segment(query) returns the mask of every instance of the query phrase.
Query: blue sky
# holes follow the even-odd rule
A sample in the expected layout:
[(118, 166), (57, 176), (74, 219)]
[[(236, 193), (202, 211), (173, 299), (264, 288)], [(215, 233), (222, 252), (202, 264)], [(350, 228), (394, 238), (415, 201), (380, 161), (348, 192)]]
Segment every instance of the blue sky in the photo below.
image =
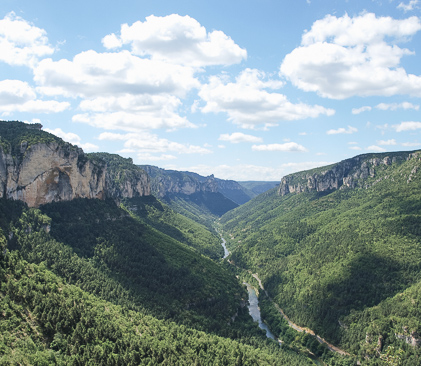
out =
[(299, 0), (291, 2), (277, 0), (181, 1), (50, 1), (2, 0), (0, 4), (0, 119), (42, 123), (45, 129), (81, 147), (87, 152), (104, 151), (132, 158), (135, 163), (156, 165), (163, 168), (192, 171), (225, 179), (246, 180), (279, 180), (286, 174), (339, 161), (360, 154), (370, 152), (413, 150), (421, 148), (421, 0), (346, 1)]

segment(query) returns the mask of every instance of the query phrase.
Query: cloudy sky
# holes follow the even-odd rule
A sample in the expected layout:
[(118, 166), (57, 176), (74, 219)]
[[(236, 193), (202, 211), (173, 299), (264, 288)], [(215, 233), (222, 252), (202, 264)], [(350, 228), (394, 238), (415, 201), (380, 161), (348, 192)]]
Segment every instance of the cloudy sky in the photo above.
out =
[(0, 119), (41, 122), (45, 130), (81, 147), (87, 152), (103, 151), (133, 158), (135, 163), (156, 165), (162, 168), (193, 171), (203, 175), (215, 174), (219, 178), (240, 180), (279, 180), (286, 174), (334, 162), (367, 152), (413, 150), (421, 148), (421, 0), (364, 0), (340, 1), (308, 0), (285, 1), (277, 0), (182, 1), (166, 0), (147, 1), (139, 0), (102, 1), (0, 0)]

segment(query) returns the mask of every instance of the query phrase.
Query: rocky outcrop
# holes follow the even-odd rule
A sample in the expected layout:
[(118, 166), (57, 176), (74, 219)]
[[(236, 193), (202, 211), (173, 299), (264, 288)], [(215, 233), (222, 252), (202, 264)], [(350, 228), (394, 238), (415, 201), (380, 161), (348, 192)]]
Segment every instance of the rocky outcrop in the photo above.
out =
[(407, 327), (403, 327), (403, 334), (399, 334), (395, 333), (396, 338), (404, 341), (411, 346), (419, 348), (421, 345), (421, 340), (420, 335), (418, 332), (414, 331), (409, 332)]
[(408, 153), (391, 153), (390, 155), (380, 154), (375, 155), (371, 154), (361, 155), (324, 168), (315, 169), (285, 176), (281, 181), (277, 192), (282, 196), (291, 193), (296, 193), (316, 191), (321, 192), (339, 189), (347, 187), (352, 188), (359, 187), (363, 187), (368, 178), (372, 178), (376, 176), (376, 168), (378, 167), (391, 165), (397, 162), (402, 162), (411, 157)]
[(167, 170), (153, 166), (147, 165), (142, 165), (139, 167), (146, 171), (151, 178), (151, 189), (154, 195), (160, 198), (172, 193), (190, 195), (199, 192), (217, 192), (218, 188), (217, 184), (213, 175), (206, 177), (201, 177), (204, 179), (198, 179), (195, 177), (188, 174), (188, 172), (183, 172), (171, 170)]
[(212, 175), (205, 177), (193, 172), (168, 170), (149, 165), (141, 165), (140, 167), (146, 171), (151, 178), (151, 185), (153, 194), (160, 198), (162, 198), (169, 194), (180, 194), (191, 195), (200, 192), (220, 193), (227, 198), (238, 204), (242, 204), (250, 200), (251, 196), (247, 195), (244, 188), (238, 182), (231, 180), (225, 180), (216, 178)]
[(110, 167), (105, 160), (92, 160), (80, 149), (72, 145), (51, 141), (29, 145), (27, 141), (21, 141), (19, 155), (12, 154), (0, 146), (0, 197), (24, 201), (31, 207), (37, 207), (42, 204), (58, 201), (67, 201), (76, 198), (97, 198), (101, 199), (110, 198), (118, 200), (125, 197), (129, 198), (139, 196), (150, 195), (150, 185), (148, 176), (144, 171), (134, 165), (132, 169), (120, 170)]

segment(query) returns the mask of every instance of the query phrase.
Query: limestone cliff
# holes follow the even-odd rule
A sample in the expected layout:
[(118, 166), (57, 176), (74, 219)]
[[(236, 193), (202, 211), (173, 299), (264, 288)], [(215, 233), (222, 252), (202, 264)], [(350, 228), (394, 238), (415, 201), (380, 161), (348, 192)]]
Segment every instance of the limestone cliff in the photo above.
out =
[[(67, 143), (52, 135), (39, 130), (35, 131), (27, 125), (19, 122), (0, 122), (0, 197), (24, 201), (32, 208), (50, 202), (71, 200), (75, 198), (112, 198), (118, 200), (125, 197), (141, 196), (150, 194), (150, 185), (148, 176), (145, 172), (131, 163), (131, 167), (120, 168), (115, 164), (110, 164), (105, 157), (107, 155), (92, 158), (77, 147)], [(129, 159), (118, 158), (127, 164)]]
[(281, 182), (278, 188), (278, 193), (283, 196), (289, 193), (296, 193), (316, 191), (321, 192), (345, 188), (367, 187), (371, 184), (376, 184), (376, 175), (386, 167), (396, 163), (400, 163), (414, 156), (414, 154), (407, 152), (395, 152), (397, 153), (366, 154), (357, 156), (326, 167), (314, 169), (289, 175), (282, 178)]
[(188, 172), (183, 172), (171, 170), (167, 170), (153, 166), (147, 165), (142, 165), (141, 168), (146, 171), (151, 178), (151, 189), (154, 195), (156, 195), (159, 199), (171, 193), (190, 195), (197, 192), (217, 192), (218, 187), (213, 176), (201, 177), (205, 179), (198, 179), (188, 174)]
[(168, 170), (149, 165), (141, 165), (140, 167), (146, 171), (151, 178), (151, 187), (153, 194), (160, 198), (162, 198), (169, 194), (180, 194), (191, 195), (195, 193), (202, 192), (220, 193), (227, 198), (238, 204), (242, 204), (250, 200), (253, 196), (249, 194), (246, 189), (237, 182), (232, 180), (225, 180), (216, 178), (212, 175), (205, 177), (193, 172)]

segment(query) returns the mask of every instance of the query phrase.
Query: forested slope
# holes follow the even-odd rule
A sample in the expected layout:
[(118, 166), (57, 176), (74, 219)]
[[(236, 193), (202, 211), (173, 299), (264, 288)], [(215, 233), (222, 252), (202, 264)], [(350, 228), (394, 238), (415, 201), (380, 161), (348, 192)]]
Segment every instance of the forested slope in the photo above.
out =
[(170, 193), (160, 199), (171, 207), (175, 211), (197, 222), (210, 228), (212, 227), (214, 221), (225, 213), (237, 207), (237, 204), (236, 204), (224, 196), (219, 192), (197, 192), (188, 195), (184, 194), (178, 194)]
[[(106, 153), (85, 154), (81, 149), (43, 131), (41, 125), (0, 121), (0, 365), (136, 365), (141, 364), (196, 365), (309, 364), (309, 359), (288, 349), (282, 350), (276, 342), (268, 340), (249, 315), (246, 305), (247, 293), (228, 264), (220, 262), (223, 251), (218, 237), (209, 228), (176, 213), (150, 194), (150, 180), (146, 173), (129, 159)], [(214, 218), (221, 208), (210, 191), (205, 205), (213, 214), (204, 219)], [(236, 205), (220, 194), (232, 207)]]
[(0, 199), (0, 224), (7, 237), (0, 233), (0, 304), (0, 365), (18, 364), (27, 365), (69, 365), (92, 364), (117, 365), (158, 364), (177, 365), (196, 364), (209, 365), (217, 363), (225, 365), (294, 365), (311, 364), (308, 359), (291, 351), (281, 350), (277, 344), (266, 339), (251, 320), (243, 301), (245, 293), (233, 275), (216, 263), (201, 255), (196, 251), (149, 226), (138, 217), (108, 201), (82, 199), (45, 205), (40, 209), (28, 209), (23, 203)]
[(123, 201), (122, 205), (128, 212), (159, 231), (168, 235), (181, 242), (186, 244), (206, 256), (215, 260), (220, 260), (223, 256), (223, 250), (220, 237), (214, 231), (203, 225), (173, 210), (167, 205), (152, 196), (142, 197), (127, 199)]
[(145, 170), (150, 177), (151, 183), (151, 188), (153, 195), (163, 201), (175, 211), (201, 224), (205, 225), (209, 228), (212, 228), (214, 220), (240, 204), (233, 197), (239, 198), (241, 203), (251, 199), (244, 192), (242, 187), (237, 182), (218, 179), (212, 175), (205, 177), (195, 173), (182, 171), (168, 170), (149, 165), (140, 165), (139, 167)]
[[(260, 344), (253, 346), (202, 332), (168, 321), (159, 320), (142, 312), (129, 310), (121, 306), (114, 305), (65, 282), (41, 265), (30, 264), (20, 258), (19, 252), (2, 251), (0, 259), (0, 365), (141, 365), (215, 365), (303, 365), (311, 363), (292, 352), (282, 351), (276, 345)], [(2, 248), (5, 240), (2, 236)]]
[(36, 263), (44, 262), (51, 270), (71, 283), (79, 285), (85, 290), (101, 296), (106, 300), (135, 309), (143, 309), (160, 318), (173, 318), (185, 324), (190, 323), (206, 329), (218, 329), (235, 314), (245, 294), (233, 275), (225, 271), (216, 263), (204, 257), (184, 244), (140, 221), (110, 200), (103, 201), (99, 200), (80, 199), (67, 202), (52, 203), (42, 206), (40, 210), (23, 208), (21, 213), (12, 224), (9, 248), (18, 250), (26, 260)]
[[(328, 340), (358, 356), (360, 360), (370, 357), (365, 363), (376, 362), (380, 356), (392, 350), (407, 364), (419, 364), (420, 321), (419, 306), (421, 299), (421, 185), (420, 153), (401, 153), (391, 164), (380, 164), (370, 163), (371, 156), (359, 162), (371, 173), (359, 178), (352, 188), (344, 186), (340, 189), (329, 189), (322, 191), (299, 189), (300, 193), (281, 194), (275, 189), (259, 196), (255, 199), (222, 217), (225, 232), (233, 252), (230, 258), (235, 264), (259, 274), (268, 292), (292, 320), (302, 326), (308, 327)], [(299, 178), (290, 177), (289, 181), (309, 182), (313, 173), (302, 172)]]

